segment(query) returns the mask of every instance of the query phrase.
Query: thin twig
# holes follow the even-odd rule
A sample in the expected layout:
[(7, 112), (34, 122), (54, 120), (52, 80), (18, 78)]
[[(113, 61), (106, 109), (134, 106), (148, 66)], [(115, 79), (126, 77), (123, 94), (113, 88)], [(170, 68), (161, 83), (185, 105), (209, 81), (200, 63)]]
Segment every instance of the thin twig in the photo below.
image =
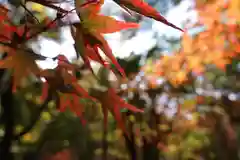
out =
[[(42, 28), (43, 29), (39, 31), (34, 34), (33, 34), (30, 36), (26, 38), (26, 41), (29, 40), (44, 32), (45, 32), (49, 29), (51, 29), (51, 25), (52, 25), (58, 20), (63, 18), (70, 13), (75, 10), (75, 8), (71, 10), (66, 13), (62, 16), (61, 17), (57, 17), (46, 25), (46, 26)], [(25, 41), (22, 42), (23, 44)]]
[(60, 7), (53, 5), (46, 1), (42, 0), (26, 0), (28, 1), (40, 4), (41, 5), (48, 7), (63, 13), (68, 13), (68, 11), (63, 9)]
[(21, 5), (29, 15), (30, 14), (38, 23), (39, 24), (40, 24), (39, 20), (34, 16), (32, 12), (28, 9), (27, 8), (23, 3), (20, 3), (20, 7)]
[[(64, 13), (64, 15), (60, 17), (57, 16), (56, 18), (47, 25), (45, 27), (44, 26), (42, 30), (34, 34), (27, 38), (25, 39), (27, 40), (31, 39), (36, 36), (42, 33), (47, 31), (47, 30), (52, 28), (50, 26), (54, 24), (57, 20), (61, 19), (68, 15), (70, 13), (74, 11), (75, 10), (77, 9), (75, 8), (69, 11), (63, 10), (65, 11), (61, 13)], [(89, 4), (92, 3), (96, 2), (96, 0), (92, 0), (88, 2), (83, 3), (81, 6), (78, 7), (84, 7)], [(44, 1), (41, 3), (37, 0), (33, 2), (35, 2), (46, 6), (48, 6), (51, 4), (46, 4)], [(61, 12), (60, 7), (55, 6), (53, 7), (57, 7), (57, 10)], [(52, 5), (51, 5), (52, 7), (54, 6)], [(80, 19), (80, 16), (79, 17)]]

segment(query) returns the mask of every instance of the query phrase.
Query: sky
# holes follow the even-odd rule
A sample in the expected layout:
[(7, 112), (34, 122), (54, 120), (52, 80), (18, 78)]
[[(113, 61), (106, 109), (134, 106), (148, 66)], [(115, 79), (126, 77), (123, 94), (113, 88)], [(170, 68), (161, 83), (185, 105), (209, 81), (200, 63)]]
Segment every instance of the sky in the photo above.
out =
[[(129, 39), (124, 39), (121, 33), (119, 32), (111, 34), (105, 35), (106, 38), (113, 51), (114, 55), (117, 57), (124, 58), (129, 56), (132, 51), (136, 54), (144, 54), (150, 49), (157, 44), (161, 43), (161, 45), (164, 45), (160, 38), (163, 34), (167, 37), (179, 37), (183, 34), (181, 32), (165, 25), (161, 23), (148, 18), (144, 18), (146, 19), (141, 23), (140, 22), (140, 27), (137, 33), (133, 38)], [(59, 54), (64, 54), (67, 58), (71, 60), (71, 59), (75, 58), (75, 51), (73, 47), (74, 42), (71, 36), (69, 28), (64, 28), (62, 34), (63, 42), (59, 44), (53, 41), (46, 39), (41, 38), (41, 54), (50, 57), (54, 57)], [(197, 18), (197, 13), (192, 9), (188, 9), (194, 6), (193, 0), (184, 0), (177, 6), (172, 8), (166, 13), (165, 17), (172, 23), (180, 27), (183, 26), (180, 24), (189, 19), (191, 23), (196, 22)], [(122, 19), (116, 15), (123, 10), (111, 0), (106, 0), (102, 10), (105, 11), (105, 14), (113, 15), (117, 19)], [(52, 68), (56, 66), (56, 62), (55, 62), (50, 59), (43, 62), (38, 62), (41, 67), (46, 68)], [(70, 19), (78, 20), (77, 16), (74, 12), (70, 17)], [(158, 34), (157, 38), (154, 37), (155, 34)]]

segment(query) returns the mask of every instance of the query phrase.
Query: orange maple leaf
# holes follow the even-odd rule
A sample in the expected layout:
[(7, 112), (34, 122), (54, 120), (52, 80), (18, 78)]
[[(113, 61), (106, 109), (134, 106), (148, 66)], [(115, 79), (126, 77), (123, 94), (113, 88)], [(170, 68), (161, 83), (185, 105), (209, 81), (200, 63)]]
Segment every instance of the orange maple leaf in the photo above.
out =
[(41, 57), (38, 57), (38, 55), (34, 55), (32, 52), (25, 50), (27, 51), (21, 50), (17, 50), (10, 48), (6, 48), (7, 54), (8, 54), (6, 58), (0, 61), (0, 68), (9, 69), (13, 69), (13, 92), (17, 91), (16, 90), (16, 87), (21, 85), (21, 83), (22, 79), (32, 74), (34, 74), (35, 75), (40, 73), (40, 69), (36, 63), (35, 60), (36, 60)]

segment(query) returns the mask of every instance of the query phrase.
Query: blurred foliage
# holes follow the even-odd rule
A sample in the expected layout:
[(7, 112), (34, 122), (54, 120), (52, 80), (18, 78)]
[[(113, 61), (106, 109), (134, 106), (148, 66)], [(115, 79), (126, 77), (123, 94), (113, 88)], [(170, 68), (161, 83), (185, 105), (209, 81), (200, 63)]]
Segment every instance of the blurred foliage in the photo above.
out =
[[(196, 2), (201, 24), (207, 26), (206, 30), (191, 37), (185, 32), (180, 42), (176, 40), (168, 40), (174, 44), (181, 43), (181, 49), (176, 51), (173, 55), (162, 56), (152, 53), (159, 50), (156, 46), (144, 57), (137, 55), (133, 55), (125, 59), (118, 59), (119, 63), (126, 72), (127, 78), (111, 79), (113, 73), (100, 67), (97, 73), (98, 79), (89, 71), (83, 70), (77, 82), (85, 89), (91, 93), (93, 87), (105, 92), (107, 86), (114, 86), (118, 94), (130, 103), (145, 110), (144, 114), (133, 113), (128, 110), (121, 110), (123, 119), (129, 134), (128, 136), (118, 128), (113, 114), (108, 114), (107, 130), (104, 128), (103, 115), (101, 111), (101, 104), (84, 101), (83, 117), (87, 120), (86, 125), (74, 114), (68, 110), (60, 113), (58, 103), (53, 100), (44, 105), (40, 98), (42, 85), (37, 82), (33, 86), (26, 80), (22, 90), (15, 95), (14, 104), (15, 131), (17, 135), (27, 129), (26, 133), (16, 138), (17, 140), (12, 149), (18, 159), (34, 153), (30, 160), (38, 157), (45, 159), (75, 159), (79, 158), (88, 160), (95, 159), (117, 159), (121, 160), (128, 159), (141, 159), (146, 160), (153, 156), (153, 160), (161, 158), (168, 160), (208, 160), (212, 159), (221, 160), (238, 160), (240, 111), (239, 106), (239, 92), (240, 86), (238, 65), (239, 65), (239, 15), (238, 0), (233, 0), (228, 2), (213, 0), (209, 1), (197, 0)], [(36, 16), (40, 19), (46, 15), (42, 6), (34, 5), (31, 9), (36, 11)], [(59, 38), (58, 31), (53, 31), (54, 37), (49, 36), (49, 32), (43, 35), (55, 39)], [(227, 22), (222, 22), (222, 12), (226, 13), (228, 17)], [(143, 67), (140, 61), (147, 58)], [(0, 138), (4, 131), (2, 126), (0, 132)]]

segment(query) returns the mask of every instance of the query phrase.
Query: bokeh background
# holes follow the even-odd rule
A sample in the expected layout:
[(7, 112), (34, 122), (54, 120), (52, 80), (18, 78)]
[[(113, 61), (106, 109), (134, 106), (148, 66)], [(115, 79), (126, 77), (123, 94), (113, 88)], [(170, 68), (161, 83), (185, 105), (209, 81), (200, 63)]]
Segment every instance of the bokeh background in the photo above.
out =
[[(30, 128), (26, 132), (17, 138), (12, 147), (12, 152), (16, 160), (80, 160), (180, 160), (239, 160), (240, 138), (239, 140), (240, 103), (240, 2), (236, 0), (145, 0), (162, 14), (172, 23), (186, 30), (185, 34), (158, 22), (135, 13), (131, 16), (111, 0), (105, 0), (102, 13), (120, 20), (136, 22), (140, 23), (140, 28), (105, 35), (115, 55), (128, 76), (128, 81), (109, 72), (103, 75), (102, 68), (97, 64), (92, 63), (95, 74), (106, 77), (116, 89), (121, 97), (131, 104), (143, 109), (144, 113), (132, 113), (127, 110), (122, 111), (129, 134), (129, 138), (116, 127), (116, 123), (113, 117), (109, 114), (108, 130), (103, 130), (103, 116), (98, 105), (87, 103), (83, 114), (87, 122), (84, 126), (79, 119), (69, 111), (61, 112), (56, 111), (54, 102), (49, 102), (47, 109), (42, 111), (38, 108), (40, 104), (38, 94), (33, 94), (34, 87), (28, 86), (18, 94), (14, 100), (15, 108), (15, 133), (21, 133), (26, 127)], [(80, 59), (76, 59), (76, 54), (73, 47), (74, 42), (72, 38), (68, 27), (62, 27), (61, 29), (42, 35), (36, 43), (31, 44), (38, 53), (50, 58), (38, 63), (42, 68), (54, 68), (58, 62), (51, 58), (63, 53), (71, 62), (80, 64), (84, 62)], [(79, 82), (84, 88), (88, 89), (93, 86), (100, 90), (101, 86), (94, 80), (94, 76), (87, 69), (81, 71)], [(47, 16), (52, 17), (56, 14), (54, 10), (35, 3), (29, 3), (28, 7), (40, 18)], [(63, 18), (64, 22), (75, 21), (79, 20), (75, 12)], [(69, 9), (73, 8), (73, 1), (58, 3), (61, 8)], [(16, 0), (1, 0), (0, 3), (10, 3), (14, 5)], [(0, 123), (0, 138), (4, 135), (5, 129)]]

